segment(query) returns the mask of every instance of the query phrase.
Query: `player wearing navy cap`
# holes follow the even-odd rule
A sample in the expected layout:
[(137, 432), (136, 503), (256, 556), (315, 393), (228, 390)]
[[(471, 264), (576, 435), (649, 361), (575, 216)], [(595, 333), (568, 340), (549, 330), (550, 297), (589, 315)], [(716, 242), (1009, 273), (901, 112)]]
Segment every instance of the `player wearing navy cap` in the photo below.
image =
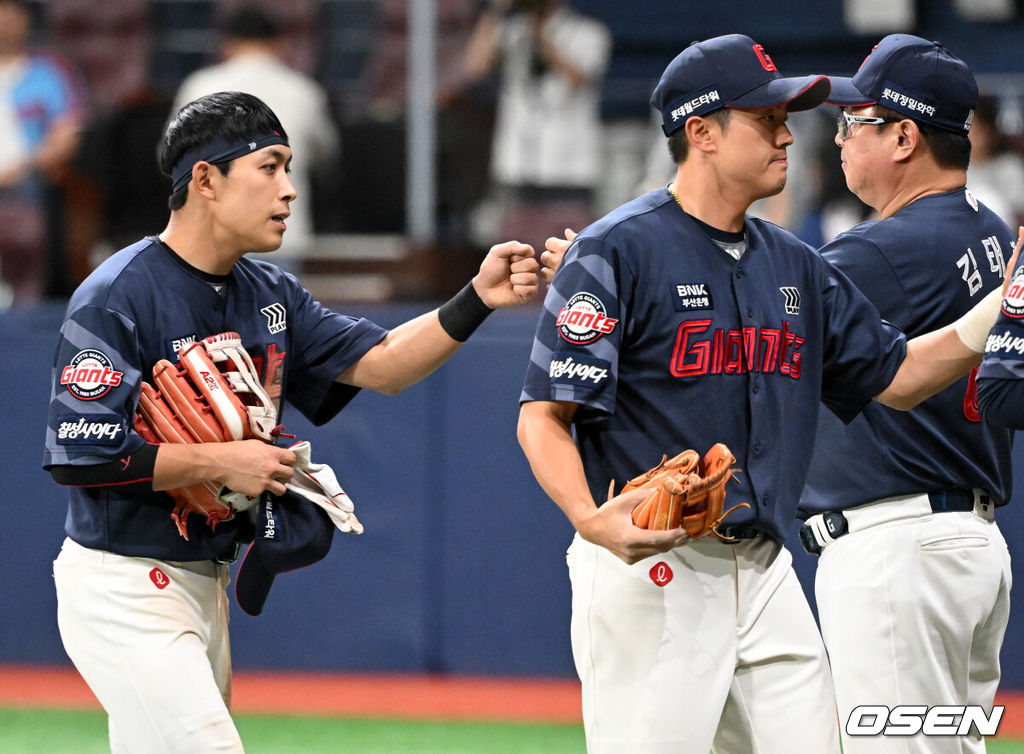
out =
[[(60, 631), (67, 652), (107, 712), (113, 752), (242, 752), (242, 745), (229, 714), (230, 668), (226, 564), (254, 534), (253, 510), (209, 528), (199, 515), (189, 518), (186, 540), (169, 517), (174, 504), (162, 491), (212, 481), (255, 498), (284, 493), (296, 459), (293, 451), (256, 440), (185, 445), (149, 445), (132, 428), (141, 385), (159, 359), (175, 361), (181, 348), (208, 335), (234, 330), (257, 365), (266, 389), (279, 404), (284, 397), (315, 425), (329, 420), (363, 387), (394, 394), (441, 366), (493, 308), (521, 303), (536, 293), (538, 267), (530, 247), (511, 242), (491, 248), (472, 282), (444, 306), (387, 331), (367, 321), (334, 313), (315, 301), (293, 276), (245, 254), (273, 251), (280, 246), (295, 191), (287, 172), (291, 152), (281, 123), (263, 102), (249, 95), (224, 91), (185, 105), (168, 124), (161, 147), (160, 166), (174, 181), (167, 229), (121, 250), (96, 269), (71, 297), (56, 349), (44, 463), (57, 481), (71, 488), (65, 543), (54, 565)], [(311, 562), (324, 553), (331, 535), (296, 528), (279, 544), (260, 544), (243, 598), (251, 612), (258, 612), (275, 571)], [(286, 549), (305, 536), (317, 551), (291, 554)]]
[[(672, 184), (628, 202), (581, 232), (567, 252), (546, 297), (523, 389), (518, 436), (536, 477), (578, 530), (567, 556), (573, 591), (572, 644), (581, 683), (588, 752), (692, 754), (835, 752), (840, 750), (831, 679), (822, 641), (782, 543), (793, 520), (809, 461), (820, 401), (848, 420), (874, 397), (905, 409), (966, 373), (981, 358), (962, 343), (953, 327), (907, 342), (842, 274), (792, 234), (744, 212), (754, 200), (780, 192), (786, 181), (787, 111), (820, 105), (830, 89), (824, 77), (782, 78), (765, 48), (742, 34), (692, 44), (669, 64), (652, 96), (678, 170)], [(743, 472), (729, 488), (729, 501), (751, 503), (720, 527), (732, 544), (710, 537), (689, 541), (682, 530), (656, 532), (634, 527), (630, 512), (648, 493), (639, 489), (604, 500), (610, 479), (620, 484), (686, 447), (705, 451), (719, 441), (732, 449)], [(563, 245), (551, 239), (548, 247), (554, 264)]]
[[(994, 520), (995, 508), (1008, 502), (1011, 491), (1011, 432), (980, 421), (973, 372), (906, 413), (873, 402), (848, 424), (823, 411), (819, 418), (818, 437), (798, 515), (807, 520), (800, 533), (807, 550), (820, 554), (815, 586), (821, 626), (834, 677), (841, 727), (856, 734), (852, 711), (860, 705), (992, 705), (999, 678), (999, 653), (1009, 612), (1010, 566), (1006, 544)], [(838, 144), (849, 188), (881, 216), (843, 233), (820, 250), (824, 257), (850, 278), (888, 321), (912, 337), (954, 322), (993, 289), (1000, 289), (1014, 238), (1005, 223), (964, 189), (971, 147), (967, 136), (979, 93), (970, 69), (937, 42), (897, 33), (879, 42), (852, 79), (833, 77), (829, 103), (839, 106)], [(844, 752), (956, 752), (985, 750), (980, 734), (973, 728), (969, 739), (901, 736), (897, 742), (884, 737), (844, 735)]]

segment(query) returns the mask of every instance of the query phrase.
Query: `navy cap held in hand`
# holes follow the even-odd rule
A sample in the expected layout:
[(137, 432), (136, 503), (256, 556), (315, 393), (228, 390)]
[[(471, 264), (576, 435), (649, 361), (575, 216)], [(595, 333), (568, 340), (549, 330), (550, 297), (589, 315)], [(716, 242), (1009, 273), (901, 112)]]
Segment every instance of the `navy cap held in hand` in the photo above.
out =
[(282, 496), (264, 495), (259, 504), (254, 541), (249, 547), (238, 570), (235, 581), (236, 602), (245, 613), (255, 616), (261, 613), (272, 585), (277, 574), (305, 567), (322, 560), (329, 552), (336, 527), (325, 511), (302, 497), (289, 492)]

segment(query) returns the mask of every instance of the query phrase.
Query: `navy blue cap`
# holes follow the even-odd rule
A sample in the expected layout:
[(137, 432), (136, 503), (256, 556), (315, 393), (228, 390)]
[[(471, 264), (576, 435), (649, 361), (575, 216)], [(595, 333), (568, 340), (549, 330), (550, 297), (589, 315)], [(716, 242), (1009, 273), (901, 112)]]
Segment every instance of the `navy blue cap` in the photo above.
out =
[(256, 617), (261, 613), (276, 575), (308, 566), (323, 559), (329, 551), (336, 527), (324, 510), (300, 496), (289, 492), (282, 496), (264, 495), (258, 508), (254, 541), (249, 547), (237, 572), (235, 583), (236, 601), (245, 613)]
[(857, 107), (877, 104), (898, 112), (914, 120), (956, 133), (968, 134), (978, 100), (978, 88), (974, 77), (967, 64), (947, 51), (940, 43), (905, 34), (895, 34), (884, 37), (873, 49), (852, 78), (831, 77), (832, 91), (827, 103), (843, 107)]
[(753, 109), (787, 104), (790, 111), (808, 110), (823, 103), (830, 92), (829, 78), (816, 75), (784, 79), (765, 49), (747, 35), (731, 34), (693, 43), (675, 57), (665, 70), (651, 98), (651, 105), (662, 114), (662, 128), (666, 136), (681, 128), (689, 117), (703, 115), (723, 107), (746, 108)]

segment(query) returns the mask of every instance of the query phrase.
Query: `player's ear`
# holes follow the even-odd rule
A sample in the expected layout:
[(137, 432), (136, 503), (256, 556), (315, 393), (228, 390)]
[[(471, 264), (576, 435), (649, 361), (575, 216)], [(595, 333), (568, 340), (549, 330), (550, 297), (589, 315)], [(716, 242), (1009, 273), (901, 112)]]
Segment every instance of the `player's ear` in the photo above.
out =
[(721, 131), (714, 120), (705, 118), (698, 116), (691, 116), (687, 121), (684, 127), (685, 133), (691, 147), (705, 152), (711, 151), (714, 145), (714, 134)]
[(923, 142), (920, 130), (918, 128), (916, 123), (909, 119), (905, 119), (893, 124), (893, 126), (897, 141), (896, 146), (896, 159), (905, 159), (911, 155)]
[(203, 161), (197, 161), (192, 169), (192, 173), (191, 190), (201, 196), (208, 198), (212, 198), (214, 189), (213, 184), (214, 173), (219, 172), (217, 168), (210, 163)]

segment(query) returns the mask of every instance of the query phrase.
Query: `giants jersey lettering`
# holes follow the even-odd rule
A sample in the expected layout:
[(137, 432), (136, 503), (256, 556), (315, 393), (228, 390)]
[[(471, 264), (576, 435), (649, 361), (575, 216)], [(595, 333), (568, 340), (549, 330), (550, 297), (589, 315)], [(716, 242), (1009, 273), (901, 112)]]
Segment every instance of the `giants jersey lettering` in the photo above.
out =
[(754, 372), (770, 373), (778, 371), (796, 380), (800, 375), (800, 348), (804, 342), (803, 338), (789, 331), (789, 324), (784, 320), (779, 328), (746, 327), (741, 330), (715, 330), (708, 335), (713, 320), (703, 319), (681, 323), (678, 328), (670, 366), (671, 373), (676, 377)]
[[(735, 523), (754, 522), (771, 536), (781, 540), (790, 526), (804, 478), (820, 401), (848, 417), (889, 383), (905, 352), (903, 335), (882, 324), (876, 310), (812, 250), (789, 233), (755, 218), (746, 218), (747, 251), (737, 260), (722, 251), (661, 188), (633, 201), (589, 227), (571, 246), (547, 295), (538, 326), (521, 400), (570, 401), (578, 404), (574, 431), (594, 500), (604, 501), (610, 479), (621, 483), (655, 464), (662, 456), (693, 447), (703, 452), (719, 441), (728, 444), (744, 471), (729, 498), (752, 503), (752, 509), (734, 514)], [(567, 339), (563, 312), (574, 309), (594, 312), (591, 323), (616, 321), (608, 331), (580, 328)], [(563, 364), (585, 364), (601, 370), (601, 380), (567, 379)]]
[[(145, 441), (131, 429), (142, 380), (152, 382), (152, 367), (160, 358), (176, 362), (178, 352), (190, 342), (224, 331), (238, 332), (273, 399), (287, 398), (308, 418), (321, 423), (338, 412), (356, 391), (333, 380), (382, 338), (386, 331), (368, 322), (324, 310), (294, 279), (270, 264), (242, 258), (226, 279), (210, 281), (153, 237), (118, 252), (95, 271), (71, 298), (61, 332), (54, 363), (44, 466), (103, 463), (132, 455)], [(221, 522), (213, 532), (197, 517), (186, 542), (169, 519), (170, 499), (162, 493), (126, 494), (115, 488), (69, 488), (68, 535), (83, 545), (124, 554), (180, 561), (203, 560), (226, 552), (232, 543), (252, 536), (247, 517)], [(210, 283), (215, 281), (224, 291), (220, 294)]]

